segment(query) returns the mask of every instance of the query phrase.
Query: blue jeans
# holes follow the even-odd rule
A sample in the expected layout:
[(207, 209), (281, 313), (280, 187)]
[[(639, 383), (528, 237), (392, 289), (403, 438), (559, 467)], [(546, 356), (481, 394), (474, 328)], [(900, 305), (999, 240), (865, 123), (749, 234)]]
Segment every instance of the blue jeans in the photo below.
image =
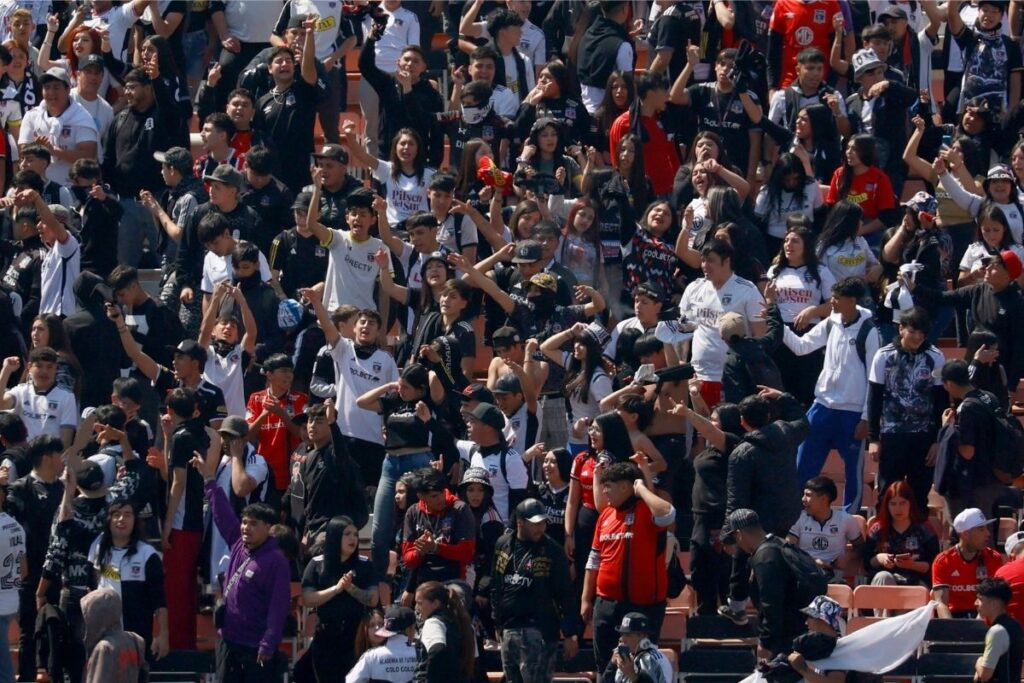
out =
[(406, 473), (429, 466), (433, 458), (431, 453), (425, 452), (398, 456), (389, 455), (385, 457), (374, 501), (372, 528), (372, 559), (378, 581), (385, 580), (391, 546), (394, 539), (395, 523), (395, 491), (397, 482)]
[(859, 510), (862, 493), (863, 450), (861, 441), (854, 439), (854, 434), (861, 417), (861, 412), (831, 409), (815, 401), (807, 413), (810, 429), (807, 437), (798, 449), (797, 456), (798, 476), (802, 487), (810, 479), (820, 474), (831, 449), (836, 449), (844, 461), (846, 476), (844, 496), (844, 509), (853, 515)]
[(14, 673), (13, 661), (10, 655), (9, 636), (9, 627), (11, 622), (18, 616), (17, 613), (5, 615), (0, 615), (0, 649), (0, 679), (0, 683), (14, 683), (15, 678)]
[(121, 219), (118, 234), (118, 259), (121, 264), (137, 267), (143, 253), (146, 241), (152, 252), (156, 250), (158, 233), (156, 225), (149, 210), (132, 197), (121, 197), (120, 202), (124, 212)]

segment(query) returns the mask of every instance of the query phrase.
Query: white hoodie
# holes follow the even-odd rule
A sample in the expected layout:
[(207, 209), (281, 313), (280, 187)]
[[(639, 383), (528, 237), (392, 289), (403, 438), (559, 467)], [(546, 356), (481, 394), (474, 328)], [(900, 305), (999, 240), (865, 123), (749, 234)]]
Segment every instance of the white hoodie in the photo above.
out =
[(795, 355), (806, 355), (824, 346), (826, 350), (823, 369), (817, 381), (815, 389), (815, 401), (830, 409), (860, 412), (864, 420), (867, 416), (868, 369), (880, 345), (880, 338), (877, 330), (870, 331), (865, 340), (865, 363), (862, 363), (857, 351), (856, 340), (861, 326), (873, 317), (871, 311), (858, 305), (859, 318), (849, 326), (844, 325), (839, 314), (834, 313), (818, 323), (806, 334), (799, 336), (788, 328), (784, 328), (784, 343)]

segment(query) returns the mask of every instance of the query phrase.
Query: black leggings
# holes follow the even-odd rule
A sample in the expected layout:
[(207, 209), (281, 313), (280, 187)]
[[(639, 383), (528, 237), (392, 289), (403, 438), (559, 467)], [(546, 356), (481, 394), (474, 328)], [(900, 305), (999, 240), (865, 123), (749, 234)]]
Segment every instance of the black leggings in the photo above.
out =
[(355, 663), (354, 652), (354, 643), (359, 625), (357, 621), (355, 624), (342, 623), (336, 624), (319, 624), (311, 644), (311, 648), (313, 669), (318, 683), (332, 683), (342, 680)]
[(722, 514), (712, 515), (694, 512), (690, 546), (690, 555), (691, 583), (695, 591), (697, 600), (697, 613), (701, 615), (715, 615), (719, 604), (725, 604), (728, 597), (729, 579), (731, 571), (731, 559), (722, 549), (719, 539), (719, 534), (722, 524)]

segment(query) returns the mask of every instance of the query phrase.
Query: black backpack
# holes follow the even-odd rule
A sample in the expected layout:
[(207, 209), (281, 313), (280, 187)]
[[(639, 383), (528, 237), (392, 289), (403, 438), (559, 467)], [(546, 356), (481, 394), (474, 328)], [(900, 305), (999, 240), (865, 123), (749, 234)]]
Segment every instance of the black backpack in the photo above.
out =
[(817, 565), (812, 557), (798, 546), (782, 541), (769, 533), (768, 538), (774, 538), (778, 541), (780, 552), (788, 567), (793, 577), (796, 588), (795, 599), (799, 609), (808, 605), (817, 597), (826, 594), (831, 575)]
[[(862, 324), (858, 331), (855, 343), (858, 356), (865, 368), (868, 370), (866, 346), (866, 340), (871, 331), (875, 329), (875, 325), (873, 319), (867, 319)], [(832, 328), (836, 326), (835, 322), (829, 317), (826, 324), (827, 331), (826, 334), (826, 343), (829, 335), (831, 334)]]
[(992, 417), (995, 423), (994, 438), (994, 446), (992, 454), (992, 466), (993, 474), (997, 480), (1004, 484), (1010, 484), (1018, 477), (1024, 474), (1024, 429), (1018, 419), (986, 401), (975, 398), (966, 398), (964, 402), (970, 402), (982, 406)]

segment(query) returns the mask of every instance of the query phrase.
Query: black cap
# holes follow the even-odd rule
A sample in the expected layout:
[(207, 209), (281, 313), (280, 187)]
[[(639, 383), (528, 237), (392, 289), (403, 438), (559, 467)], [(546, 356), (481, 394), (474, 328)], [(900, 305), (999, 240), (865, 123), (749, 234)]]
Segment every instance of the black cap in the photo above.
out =
[(522, 393), (522, 387), (519, 379), (514, 373), (510, 372), (500, 376), (496, 381), (491, 393), (498, 394), (505, 394)]
[(244, 180), (243, 174), (230, 164), (220, 164), (212, 171), (201, 178), (205, 181), (219, 182), (237, 189), (241, 188)]
[(164, 151), (157, 151), (153, 153), (153, 158), (160, 163), (170, 166), (182, 174), (187, 177), (192, 175), (192, 171), (193, 159), (191, 153), (183, 147), (172, 147)]
[(325, 144), (319, 153), (313, 153), (314, 158), (318, 158), (331, 159), (347, 165), (349, 162), (349, 154), (342, 146), (335, 144)]
[(494, 429), (499, 432), (503, 430), (506, 421), (504, 416), (498, 408), (494, 404), (480, 402), (470, 413), (472, 418)]
[(375, 633), (378, 637), (386, 638), (403, 633), (407, 629), (416, 624), (416, 618), (415, 613), (412, 609), (402, 606), (392, 606), (385, 612), (384, 623)]
[(519, 503), (514, 511), (517, 519), (525, 522), (536, 523), (544, 522), (548, 521), (547, 509), (542, 502), (534, 498), (528, 498)]
[(473, 401), (492, 404), (494, 403), (493, 393), (482, 383), (473, 383), (464, 388), (458, 395), (459, 400), (463, 402), (468, 402)]
[(298, 211), (307, 212), (312, 204), (313, 192), (304, 190), (297, 194), (291, 207), (293, 211)]
[(880, 22), (883, 18), (902, 19), (908, 19), (908, 16), (905, 10), (896, 5), (892, 4), (887, 7), (876, 16)]
[(533, 263), (541, 260), (543, 253), (543, 248), (541, 244), (533, 240), (525, 240), (517, 243), (512, 260), (513, 263)]
[(94, 498), (105, 494), (106, 488), (104, 481), (104, 475), (102, 467), (99, 463), (88, 459), (83, 462), (76, 475), (76, 484), (80, 491), (87, 497)]
[(945, 362), (942, 367), (937, 369), (933, 372), (933, 376), (944, 381), (949, 381), (959, 386), (966, 386), (970, 384), (970, 373), (968, 364), (964, 360), (956, 359), (952, 359)]
[(303, 28), (304, 21), (306, 20), (307, 16), (306, 14), (291, 14), (286, 28), (288, 29)]
[(652, 281), (645, 281), (636, 286), (633, 292), (634, 296), (641, 295), (663, 304), (665, 300), (665, 294), (661, 287)]
[(78, 67), (79, 71), (89, 67), (97, 67), (101, 69), (105, 68), (104, 62), (102, 58), (99, 54), (92, 53), (83, 57), (79, 60)]
[(175, 355), (184, 355), (205, 365), (207, 358), (207, 350), (199, 344), (196, 340), (190, 339), (184, 339), (172, 350)]
[(615, 630), (620, 633), (642, 633), (649, 634), (651, 627), (648, 617), (642, 613), (638, 612), (628, 612), (623, 618), (621, 623), (617, 626)]

